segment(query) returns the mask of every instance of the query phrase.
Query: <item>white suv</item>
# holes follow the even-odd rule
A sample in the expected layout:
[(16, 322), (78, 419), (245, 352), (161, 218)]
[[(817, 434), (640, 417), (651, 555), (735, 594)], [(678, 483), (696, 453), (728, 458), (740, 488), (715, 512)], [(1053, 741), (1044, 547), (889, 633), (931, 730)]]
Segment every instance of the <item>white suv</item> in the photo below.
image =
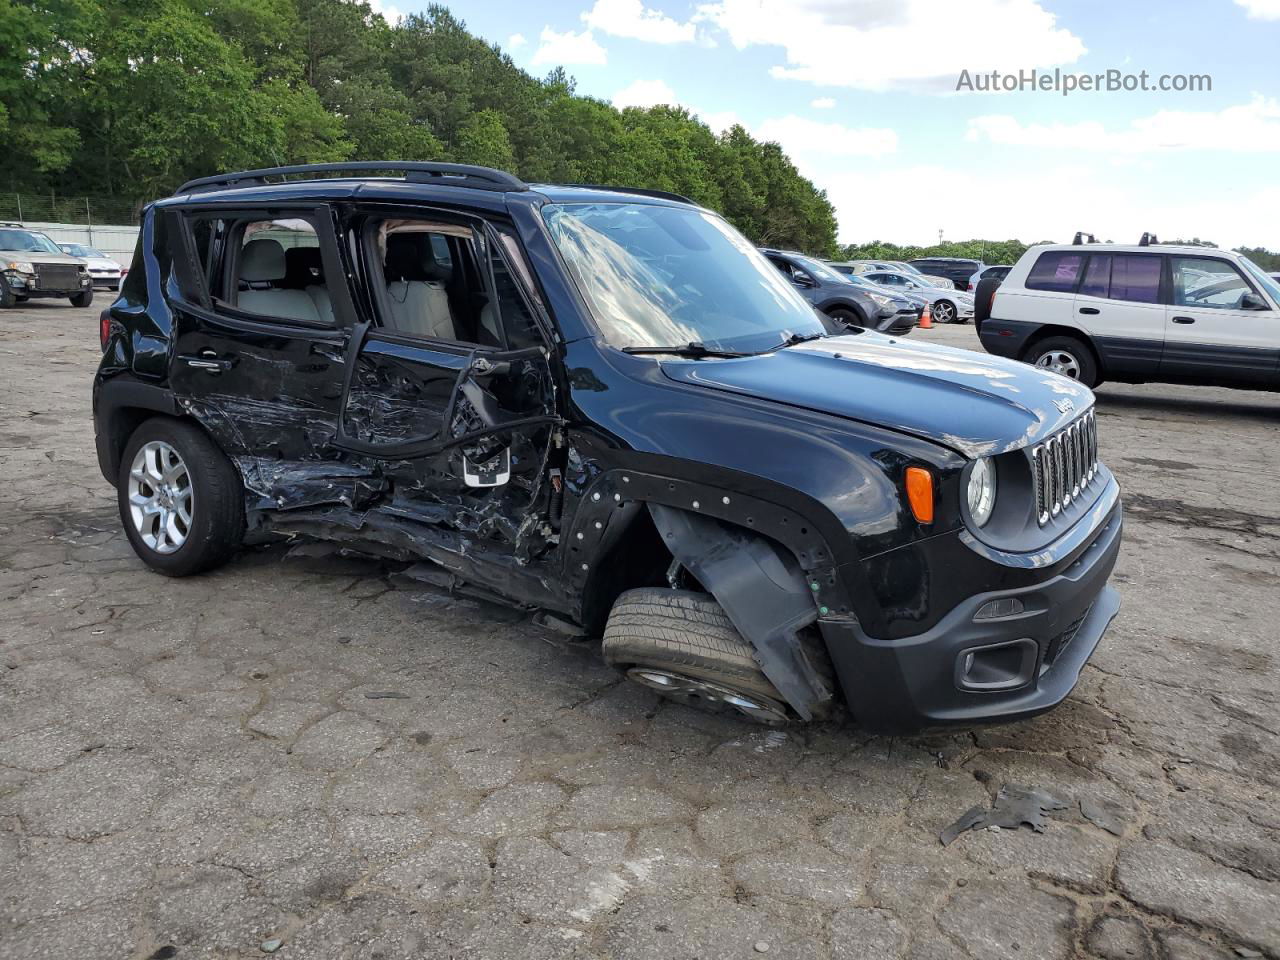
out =
[(1159, 244), (1145, 236), (1139, 245), (1102, 244), (1040, 245), (1027, 251), (996, 290), (988, 317), (977, 326), (985, 350), (1047, 368), (1093, 386), (1107, 379), (1134, 383), (1160, 381), (1280, 390), (1280, 284), (1240, 253), (1208, 247)]

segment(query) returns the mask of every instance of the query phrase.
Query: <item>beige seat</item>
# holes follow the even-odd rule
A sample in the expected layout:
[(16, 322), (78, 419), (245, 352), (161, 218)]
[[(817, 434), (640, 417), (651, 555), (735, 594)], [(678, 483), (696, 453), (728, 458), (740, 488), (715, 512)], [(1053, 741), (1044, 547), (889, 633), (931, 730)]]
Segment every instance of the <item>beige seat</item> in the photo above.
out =
[(388, 237), (385, 269), (391, 326), (398, 331), (415, 336), (454, 340), (458, 339), (444, 280), (443, 269), (433, 261), (426, 234), (394, 234)]
[[(239, 279), (250, 288), (238, 291), (237, 306), (250, 312), (276, 318), (295, 319), (319, 323), (332, 321), (332, 310), (328, 309), (327, 318), (322, 316), (316, 300), (307, 290), (281, 289), (276, 285), (286, 276), (286, 261), (283, 247), (276, 239), (259, 238), (248, 241), (241, 252)], [(322, 289), (327, 306), (327, 291)]]

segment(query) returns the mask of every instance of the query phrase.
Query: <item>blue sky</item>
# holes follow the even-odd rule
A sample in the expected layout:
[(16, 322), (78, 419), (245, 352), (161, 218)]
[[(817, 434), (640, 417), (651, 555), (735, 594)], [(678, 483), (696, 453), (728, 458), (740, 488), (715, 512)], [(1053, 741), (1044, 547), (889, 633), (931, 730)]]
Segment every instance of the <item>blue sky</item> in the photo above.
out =
[[(560, 63), (578, 80), (578, 91), (623, 105), (673, 102), (688, 106), (716, 129), (738, 121), (759, 137), (776, 140), (836, 204), (842, 241), (934, 242), (937, 238), (1064, 239), (1080, 228), (1114, 240), (1136, 239), (1143, 231), (1211, 239), (1223, 245), (1280, 245), (1280, 0), (724, 0), (522, 0), (456, 0), (448, 6), (476, 33), (501, 45), (519, 65), (539, 76)], [(1083, 74), (1148, 71), (1154, 83), (1162, 74), (1208, 74), (1211, 91), (956, 93), (960, 71), (1012, 73), (1031, 68)], [(391, 17), (426, 7), (411, 0), (383, 0), (380, 7)]]

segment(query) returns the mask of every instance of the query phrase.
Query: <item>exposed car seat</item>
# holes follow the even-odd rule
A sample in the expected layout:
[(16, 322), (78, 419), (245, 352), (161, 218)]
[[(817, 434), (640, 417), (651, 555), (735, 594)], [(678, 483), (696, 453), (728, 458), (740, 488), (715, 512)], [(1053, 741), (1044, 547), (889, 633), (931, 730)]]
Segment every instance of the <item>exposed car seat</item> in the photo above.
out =
[(288, 289), (280, 286), (286, 275), (286, 259), (283, 247), (277, 240), (270, 238), (258, 238), (249, 241), (241, 251), (239, 278), (249, 288), (238, 292), (237, 305), (248, 311), (268, 316), (304, 320), (314, 322), (329, 322), (332, 318), (332, 312), (322, 316), (315, 299), (306, 290)]
[(332, 324), (334, 319), (330, 296), (324, 281), (322, 256), (319, 247), (305, 246), (290, 248), (285, 251), (286, 275), (280, 286), (291, 289), (303, 289), (311, 298), (322, 322)]
[(445, 285), (450, 276), (449, 269), (436, 262), (431, 252), (427, 234), (393, 234), (388, 237), (385, 267), (391, 324), (396, 330), (419, 336), (454, 340), (458, 338)]

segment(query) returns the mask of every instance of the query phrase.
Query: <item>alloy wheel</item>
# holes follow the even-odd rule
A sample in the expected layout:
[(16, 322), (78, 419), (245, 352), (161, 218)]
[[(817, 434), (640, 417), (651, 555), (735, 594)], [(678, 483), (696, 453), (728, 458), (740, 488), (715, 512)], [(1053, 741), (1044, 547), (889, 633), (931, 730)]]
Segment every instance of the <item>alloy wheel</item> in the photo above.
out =
[(1075, 380), (1079, 380), (1081, 372), (1079, 360), (1072, 354), (1063, 350), (1052, 350), (1044, 353), (1037, 358), (1035, 362), (1036, 367), (1047, 369)]
[(745, 693), (711, 682), (649, 667), (637, 666), (627, 671), (628, 678), (660, 693), (669, 698), (693, 707), (720, 713), (739, 713), (754, 721), (774, 725), (788, 722), (785, 706), (766, 697)]
[(131, 464), (127, 491), (130, 516), (135, 530), (145, 545), (159, 554), (172, 554), (181, 548), (190, 534), (194, 507), (194, 497), (189, 470), (176, 449), (167, 442), (155, 440), (142, 445)]
[(936, 321), (940, 323), (951, 323), (955, 320), (956, 314), (955, 307), (947, 300), (936, 302), (933, 308), (933, 316)]

